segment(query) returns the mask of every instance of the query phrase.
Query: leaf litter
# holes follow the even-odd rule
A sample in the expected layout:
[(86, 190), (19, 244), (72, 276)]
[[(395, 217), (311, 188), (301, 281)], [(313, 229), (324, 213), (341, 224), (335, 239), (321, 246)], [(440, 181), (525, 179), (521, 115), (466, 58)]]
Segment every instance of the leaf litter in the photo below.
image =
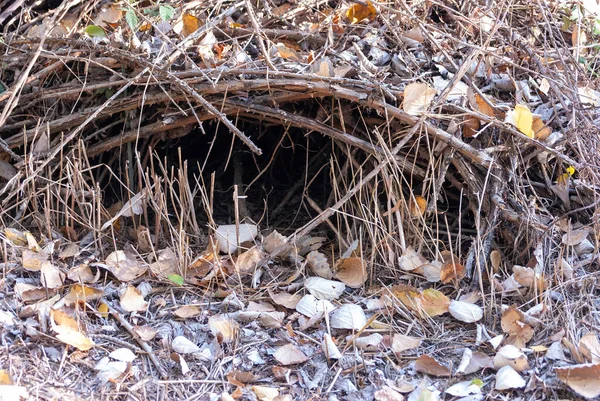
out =
[[(462, 399), (519, 398), (529, 391), (541, 398), (600, 396), (599, 293), (593, 282), (597, 269), (597, 131), (594, 123), (600, 99), (593, 80), (596, 58), (588, 43), (597, 37), (598, 11), (593, 2), (556, 2), (553, 9), (518, 1), (505, 13), (495, 1), (483, 7), (471, 1), (462, 8), (418, 1), (395, 7), (379, 2), (338, 2), (309, 6), (284, 2), (262, 7), (242, 2), (184, 6), (169, 1), (146, 7), (109, 1), (87, 7), (63, 0), (57, 13), (23, 2), (27, 23), (19, 27), (1, 15), (11, 34), (2, 38), (6, 73), (0, 98), (7, 108), (0, 118), (1, 266), (0, 328), (6, 355), (0, 356), (0, 398), (23, 399), (42, 391), (44, 398), (111, 397), (124, 391), (138, 400), (174, 385), (178, 395), (209, 400), (255, 399), (273, 401), (298, 399), (437, 400), (444, 394)], [(182, 137), (201, 121), (217, 119), (257, 156), (263, 151), (228, 119), (232, 116), (298, 128), (328, 136), (340, 150), (322, 165), (331, 168), (332, 196), (321, 205), (302, 177), (302, 204), (317, 215), (286, 237), (268, 224), (249, 219), (243, 183), (235, 183), (234, 212), (216, 222), (214, 196), (227, 190), (203, 184), (193, 190), (183, 178), (140, 169), (136, 181), (113, 191), (123, 197), (110, 206), (83, 161), (139, 140)], [(125, 121), (147, 122), (134, 111), (142, 103), (174, 105), (182, 114), (160, 109), (154, 121), (136, 130)], [(57, 71), (72, 62), (90, 76), (85, 88)], [(40, 101), (79, 102), (83, 95), (85, 110), (77, 102), (37, 117)], [(308, 116), (289, 104), (320, 100), (320, 111)], [(203, 226), (189, 213), (197, 199), (209, 212)], [(142, 78), (151, 88), (149, 97), (135, 97)], [(94, 133), (87, 129), (87, 112), (98, 118)], [(41, 37), (52, 50), (35, 53)], [(62, 108), (72, 110), (72, 117), (60, 116)], [(205, 108), (188, 109), (191, 99)], [(322, 99), (336, 99), (331, 110)], [(107, 127), (119, 124), (117, 137)], [(117, 90), (129, 98), (111, 98)], [(332, 231), (315, 233), (321, 224)]]

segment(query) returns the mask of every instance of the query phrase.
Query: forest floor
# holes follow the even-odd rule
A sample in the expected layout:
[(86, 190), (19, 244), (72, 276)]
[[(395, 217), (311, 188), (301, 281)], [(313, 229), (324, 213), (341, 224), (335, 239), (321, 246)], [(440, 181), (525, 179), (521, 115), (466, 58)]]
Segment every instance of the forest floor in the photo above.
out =
[(263, 401), (328, 400), (386, 401), (591, 399), (600, 397), (600, 200), (599, 71), (600, 8), (595, 1), (440, 1), (284, 0), (236, 1), (0, 0), (0, 384), (0, 400), (259, 400)]

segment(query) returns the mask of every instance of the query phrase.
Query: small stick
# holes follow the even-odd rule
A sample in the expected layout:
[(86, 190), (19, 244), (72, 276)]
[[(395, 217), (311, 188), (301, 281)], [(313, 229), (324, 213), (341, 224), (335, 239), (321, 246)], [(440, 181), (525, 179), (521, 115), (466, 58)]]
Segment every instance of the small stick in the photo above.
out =
[(115, 309), (107, 303), (106, 304), (108, 307), (110, 313), (126, 330), (136, 341), (140, 346), (146, 353), (159, 372), (161, 378), (165, 379), (169, 378), (166, 372), (161, 365), (149, 344), (140, 338), (140, 337), (134, 330), (133, 326)]

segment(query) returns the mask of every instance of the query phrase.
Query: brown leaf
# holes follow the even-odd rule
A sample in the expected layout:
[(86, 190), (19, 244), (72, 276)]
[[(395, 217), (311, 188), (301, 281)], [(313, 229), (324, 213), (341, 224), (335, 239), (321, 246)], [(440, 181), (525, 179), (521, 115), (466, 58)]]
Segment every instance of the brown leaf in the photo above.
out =
[(345, 14), (348, 19), (350, 20), (351, 24), (356, 24), (366, 19), (370, 19), (377, 15), (377, 10), (370, 1), (367, 1), (367, 5), (358, 4), (354, 4), (348, 8)]
[(454, 281), (458, 281), (465, 277), (466, 274), (465, 267), (461, 264), (457, 262), (453, 263), (454, 262), (450, 261), (444, 264), (441, 269), (440, 278), (443, 283), (448, 283)]
[(427, 355), (422, 355), (415, 361), (415, 371), (438, 377), (450, 377), (451, 373), (450, 369), (444, 366), (439, 363), (433, 358)]
[(504, 311), (501, 320), (501, 327), (505, 333), (509, 334), (509, 336), (505, 341), (506, 344), (512, 344), (519, 348), (525, 348), (527, 342), (530, 341), (534, 333), (533, 329), (528, 325), (523, 322), (524, 318), (522, 313), (514, 305)]
[(366, 282), (367, 278), (366, 264), (362, 258), (358, 257), (350, 257), (339, 260), (336, 264), (335, 269), (335, 278), (336, 278), (351, 288), (359, 288)]
[(140, 291), (136, 288), (132, 286), (128, 286), (124, 293), (120, 298), (120, 302), (121, 306), (125, 311), (130, 312), (144, 311), (147, 310), (148, 305)]
[(581, 395), (587, 398), (594, 398), (600, 395), (600, 364), (583, 364), (560, 368), (555, 368), (555, 372), (560, 380), (576, 392)]
[(94, 342), (85, 335), (81, 330), (77, 321), (64, 312), (57, 310), (51, 309), (50, 312), (52, 326), (54, 331), (58, 333), (56, 337), (57, 339), (82, 351), (86, 351), (95, 346)]
[(100, 299), (104, 295), (104, 291), (91, 287), (79, 284), (75, 284), (70, 287), (69, 293), (63, 298), (67, 305), (80, 302), (85, 303), (93, 300)]
[(201, 314), (201, 311), (197, 306), (193, 305), (185, 305), (178, 308), (173, 312), (176, 316), (184, 319), (197, 316)]
[(287, 344), (277, 349), (273, 355), (276, 360), (284, 366), (298, 364), (305, 362), (309, 359), (307, 356), (293, 344)]

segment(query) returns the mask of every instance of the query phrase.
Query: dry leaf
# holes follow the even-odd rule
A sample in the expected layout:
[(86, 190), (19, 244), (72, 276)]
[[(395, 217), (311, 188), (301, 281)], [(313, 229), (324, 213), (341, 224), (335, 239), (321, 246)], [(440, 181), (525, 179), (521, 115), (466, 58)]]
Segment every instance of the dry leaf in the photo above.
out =
[(46, 252), (36, 252), (29, 250), (22, 250), (22, 264), (24, 269), (30, 271), (40, 271), (42, 264), (48, 260), (49, 256)]
[(461, 361), (457, 369), (457, 374), (469, 374), (481, 371), (482, 369), (489, 368), (493, 367), (493, 359), (485, 354), (481, 352), (476, 351), (474, 352), (467, 348), (463, 351), (463, 355)]
[(299, 364), (307, 361), (308, 357), (293, 344), (288, 344), (278, 348), (273, 355), (276, 360), (281, 364), (285, 366), (290, 365)]
[(125, 311), (130, 312), (134, 312), (143, 311), (147, 310), (148, 304), (145, 300), (141, 292), (136, 288), (132, 286), (127, 286), (125, 291), (120, 298), (120, 302), (121, 306)]
[(374, 333), (369, 335), (356, 338), (354, 335), (349, 336), (352, 341), (357, 348), (363, 350), (375, 350), (379, 345), (382, 341), (384, 337), (378, 333)]
[(306, 279), (304, 283), (305, 287), (312, 295), (318, 299), (325, 300), (333, 300), (338, 298), (342, 294), (345, 289), (345, 285), (341, 282), (329, 280), (319, 277), (311, 277)]
[(27, 238), (23, 232), (19, 230), (12, 228), (5, 228), (4, 231), (5, 238), (12, 242), (13, 246), (23, 246), (27, 245), (28, 241)]
[(307, 294), (298, 302), (295, 309), (300, 313), (310, 318), (321, 315), (322, 317), (325, 313), (329, 313), (337, 308), (331, 303), (327, 300), (319, 300), (312, 295), (311, 294)]
[(424, 290), (420, 296), (420, 305), (422, 309), (428, 316), (432, 317), (444, 314), (449, 311), (450, 300), (444, 294), (437, 290), (433, 289)]
[(85, 283), (95, 283), (100, 278), (100, 274), (99, 269), (94, 276), (89, 265), (85, 264), (81, 264), (72, 268), (68, 271), (67, 276), (71, 281)]
[(354, 4), (348, 8), (345, 14), (348, 19), (350, 20), (351, 24), (356, 24), (366, 19), (370, 19), (377, 15), (377, 10), (370, 1), (367, 1), (367, 5), (358, 4)]
[(361, 257), (347, 257), (349, 258), (340, 259), (335, 267), (335, 278), (352, 288), (359, 288), (367, 281), (367, 275), (366, 264)]
[(41, 276), (41, 281), (43, 285), (47, 288), (53, 289), (58, 288), (62, 286), (65, 278), (65, 274), (60, 271), (59, 268), (54, 265), (49, 261), (43, 262), (40, 270)]
[(237, 272), (242, 273), (249, 273), (253, 272), (258, 264), (262, 258), (262, 252), (258, 247), (254, 246), (247, 251), (239, 255), (239, 256), (235, 262), (235, 267)]
[(573, 390), (582, 396), (589, 398), (594, 398), (600, 396), (600, 364), (581, 364), (565, 367), (555, 368), (555, 372), (560, 380), (567, 385)]
[(331, 335), (326, 333), (324, 336), (323, 340), (321, 344), (322, 349), (325, 355), (328, 360), (333, 359), (338, 359), (342, 358), (342, 355), (332, 338)]
[(418, 347), (421, 343), (421, 339), (416, 338), (396, 333), (391, 336), (391, 338), (388, 336), (384, 336), (384, 343), (389, 346), (396, 356), (400, 356), (401, 353), (405, 351), (414, 349)]
[(197, 316), (201, 314), (201, 311), (197, 306), (193, 305), (185, 305), (178, 308), (174, 311), (174, 313), (177, 317), (185, 319), (188, 318)]
[(580, 339), (578, 347), (580, 352), (589, 362), (594, 363), (600, 363), (600, 343), (596, 334), (592, 332), (588, 332)]
[(514, 126), (521, 132), (530, 138), (534, 138), (533, 121), (533, 116), (531, 112), (527, 106), (519, 104), (517, 104), (513, 110), (509, 111), (506, 115), (505, 122), (506, 122)]
[(292, 48), (287, 46), (283, 43), (280, 42), (276, 44), (276, 48), (280, 57), (287, 60), (298, 61), (296, 62), (302, 61), (301, 57), (298, 54), (295, 49)]
[(182, 354), (187, 354), (199, 352), (200, 348), (194, 343), (186, 338), (182, 336), (178, 336), (173, 339), (171, 344), (172, 350), (176, 352)]
[(70, 305), (74, 303), (78, 303), (80, 302), (85, 303), (93, 300), (100, 299), (104, 295), (104, 291), (91, 287), (83, 285), (75, 284), (70, 287), (70, 291), (64, 298), (66, 305)]
[(535, 288), (539, 292), (543, 291), (546, 287), (545, 281), (543, 277), (539, 274), (532, 268), (515, 265), (513, 267), (513, 277), (516, 282), (525, 287), (530, 288)]
[(422, 269), (424, 277), (426, 278), (428, 282), (439, 282), (441, 279), (441, 271), (443, 263), (439, 261), (433, 261), (419, 267)]
[(12, 379), (8, 371), (1, 369), (0, 372), (0, 384), (1, 386), (12, 385), (13, 383)]
[(526, 381), (521, 377), (519, 373), (514, 370), (511, 366), (505, 366), (497, 372), (496, 377), (495, 390), (505, 390), (525, 387)]
[(466, 302), (462, 301), (456, 301), (454, 300), (450, 302), (449, 309), (450, 314), (455, 318), (460, 321), (467, 323), (473, 323), (480, 320), (483, 316), (483, 310), (478, 306), (471, 303)]
[(484, 384), (481, 380), (477, 379), (473, 380), (470, 380), (457, 383), (446, 389), (445, 393), (449, 394), (455, 397), (466, 397), (481, 394), (481, 388)]
[(86, 351), (92, 348), (95, 344), (92, 340), (87, 337), (81, 330), (77, 321), (64, 312), (56, 309), (51, 309), (50, 312), (52, 329), (57, 333), (56, 338), (64, 343), (72, 346), (82, 351)]
[(123, 13), (121, 9), (113, 6), (114, 7), (103, 7), (100, 12), (97, 16), (94, 22), (97, 25), (117, 24), (122, 17)]
[(525, 348), (527, 342), (530, 341), (534, 333), (531, 327), (523, 322), (524, 318), (522, 313), (514, 305), (504, 311), (501, 320), (502, 330), (510, 336), (506, 340), (506, 344), (512, 344), (519, 348)]
[(325, 255), (317, 250), (309, 252), (306, 256), (306, 261), (311, 270), (318, 276), (326, 279), (330, 279), (333, 277), (333, 273), (331, 269), (328, 261)]
[(217, 228), (216, 233), (216, 238), (219, 250), (222, 253), (230, 254), (236, 251), (239, 245), (254, 240), (258, 233), (258, 226), (251, 224), (244, 223), (239, 225), (239, 239), (237, 232), (236, 225), (222, 225)]
[(108, 357), (124, 362), (131, 362), (136, 359), (136, 355), (128, 348), (118, 348), (110, 353)]
[(363, 310), (360, 306), (353, 304), (344, 304), (332, 313), (330, 320), (331, 327), (341, 329), (345, 329), (357, 331), (363, 329), (367, 323), (367, 319)]
[(541, 141), (546, 140), (552, 133), (552, 129), (544, 124), (540, 116), (533, 116), (533, 123), (532, 127), (534, 134), (534, 138)]
[(453, 281), (458, 281), (465, 277), (466, 273), (465, 267), (461, 264), (457, 262), (453, 263), (452, 261), (448, 261), (442, 266), (440, 274), (440, 278), (443, 283), (449, 283)]
[(135, 256), (120, 250), (111, 253), (106, 259), (106, 268), (119, 280), (125, 282), (131, 281), (145, 273), (148, 268), (140, 263)]
[(377, 390), (374, 394), (374, 399), (377, 401), (404, 401), (405, 397), (392, 388), (387, 386), (383, 386), (380, 390)]
[(279, 394), (279, 392), (277, 388), (268, 387), (264, 386), (252, 386), (252, 389), (256, 396), (260, 401), (275, 401), (275, 399)]
[(526, 355), (518, 348), (512, 345), (506, 345), (500, 348), (494, 357), (493, 361), (494, 367), (497, 370), (505, 366), (510, 366), (517, 371), (521, 372), (529, 368), (528, 361)]
[(427, 209), (427, 202), (425, 198), (417, 195), (418, 196), (414, 196), (414, 201), (412, 195), (409, 201), (409, 208), (410, 214), (412, 218), (418, 218), (423, 217)]
[(408, 247), (399, 258), (398, 262), (401, 269), (407, 271), (411, 271), (416, 269), (428, 263), (428, 261), (417, 253), (412, 247)]
[(155, 337), (158, 332), (158, 330), (149, 326), (134, 326), (134, 330), (136, 334), (140, 336), (140, 338), (144, 341), (150, 341)]
[(182, 16), (182, 24), (181, 33), (183, 37), (187, 37), (193, 33), (198, 29), (200, 24), (198, 18), (188, 13), (184, 13)]
[(219, 339), (219, 342), (230, 343), (236, 339), (239, 332), (239, 324), (228, 318), (222, 315), (209, 316), (208, 325), (213, 335)]
[(442, 365), (433, 358), (427, 355), (422, 355), (415, 361), (415, 371), (438, 377), (450, 377), (451, 373), (450, 369), (447, 367)]
[(296, 309), (296, 307), (302, 298), (301, 294), (290, 294), (286, 292), (274, 293), (269, 290), (269, 294), (272, 300), (277, 304), (285, 307), (289, 309)]
[(408, 114), (416, 116), (420, 115), (428, 109), (436, 94), (436, 90), (424, 83), (411, 83), (404, 88), (404, 98), (402, 106), (404, 111)]
[(474, 137), (478, 134), (480, 127), (480, 122), (478, 118), (474, 116), (470, 115), (466, 115), (463, 119), (462, 129), (463, 137), (470, 138)]

